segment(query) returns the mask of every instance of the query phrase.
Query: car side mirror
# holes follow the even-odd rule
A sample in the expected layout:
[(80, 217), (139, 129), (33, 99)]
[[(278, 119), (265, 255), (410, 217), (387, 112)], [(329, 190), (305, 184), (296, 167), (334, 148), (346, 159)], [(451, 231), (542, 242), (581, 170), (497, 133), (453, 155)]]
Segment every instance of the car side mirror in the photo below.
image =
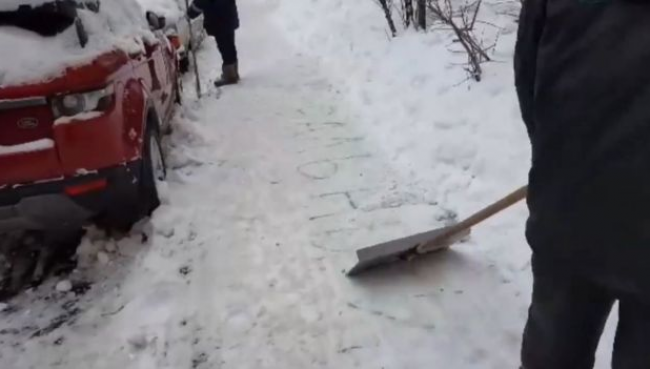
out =
[(164, 29), (166, 26), (166, 18), (163, 16), (159, 16), (153, 12), (149, 10), (146, 14), (147, 21), (151, 29), (151, 30), (156, 31)]

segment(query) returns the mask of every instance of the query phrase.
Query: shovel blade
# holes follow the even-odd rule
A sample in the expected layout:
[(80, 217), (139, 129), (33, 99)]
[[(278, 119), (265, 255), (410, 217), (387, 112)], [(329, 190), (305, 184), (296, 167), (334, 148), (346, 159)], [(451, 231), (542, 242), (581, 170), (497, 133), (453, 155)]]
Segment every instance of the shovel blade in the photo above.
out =
[[(462, 232), (458, 233), (451, 237), (446, 236), (449, 232), (449, 227), (445, 227), (427, 232), (395, 240), (364, 248), (357, 251), (358, 262), (353, 268), (348, 271), (348, 276), (355, 276), (370, 269), (383, 265), (399, 261), (409, 260), (416, 256), (446, 249), (463, 238), (467, 237), (470, 233), (469, 229)], [(427, 245), (421, 248), (420, 245)]]

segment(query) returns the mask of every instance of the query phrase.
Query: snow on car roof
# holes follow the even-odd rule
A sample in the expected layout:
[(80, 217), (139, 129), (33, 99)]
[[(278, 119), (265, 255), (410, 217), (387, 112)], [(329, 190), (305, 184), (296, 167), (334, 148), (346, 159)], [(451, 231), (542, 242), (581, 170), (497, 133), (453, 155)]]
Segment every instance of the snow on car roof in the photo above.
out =
[[(26, 30), (11, 26), (2, 26), (0, 34), (0, 50), (4, 50), (0, 70), (0, 87), (34, 82), (57, 77), (68, 67), (90, 62), (99, 54), (116, 49), (120, 49), (129, 52), (143, 50), (142, 39), (149, 39), (153, 36), (146, 23), (144, 11), (136, 0), (112, 0), (101, 2), (101, 7), (98, 13), (83, 9), (77, 11), (89, 38), (88, 44), (82, 48), (76, 29), (72, 26), (56, 36), (46, 37)], [(11, 9), (11, 4), (41, 5), (52, 0), (2, 0), (2, 9)]]

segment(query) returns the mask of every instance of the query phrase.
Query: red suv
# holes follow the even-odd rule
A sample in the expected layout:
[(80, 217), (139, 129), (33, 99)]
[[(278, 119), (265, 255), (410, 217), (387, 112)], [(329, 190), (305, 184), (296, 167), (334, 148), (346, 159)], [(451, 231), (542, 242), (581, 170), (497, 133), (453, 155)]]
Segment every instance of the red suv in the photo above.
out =
[(178, 59), (170, 41), (160, 32), (164, 27), (164, 19), (143, 11), (134, 0), (2, 0), (0, 7), (0, 46), (3, 56), (0, 62), (0, 232), (22, 230), (57, 230), (82, 226), (89, 222), (127, 229), (135, 222), (152, 212), (159, 204), (157, 184), (165, 178), (166, 172), (159, 136), (167, 130), (179, 93)]

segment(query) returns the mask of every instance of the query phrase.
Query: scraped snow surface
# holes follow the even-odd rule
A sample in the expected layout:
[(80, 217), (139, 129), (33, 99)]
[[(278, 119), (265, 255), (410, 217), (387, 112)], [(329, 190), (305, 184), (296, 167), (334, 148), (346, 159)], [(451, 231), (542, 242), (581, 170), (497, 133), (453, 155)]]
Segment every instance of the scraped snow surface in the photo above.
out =
[[(486, 2), (483, 20), (501, 26), (493, 63), (486, 65), (483, 83), (466, 82), (462, 56), (450, 51), (451, 37), (442, 30), (421, 34), (406, 32), (389, 42), (381, 13), (370, 0), (239, 1), (243, 25), (238, 35), (243, 82), (218, 92), (205, 82), (210, 94), (200, 101), (193, 100), (190, 76), (186, 81), (186, 104), (174, 118), (174, 132), (166, 141), (170, 171), (162, 207), (127, 238), (110, 241), (92, 228), (79, 247), (79, 269), (69, 277), (73, 291), (62, 293), (47, 285), (11, 301), (0, 317), (0, 368), (186, 369), (423, 368), (486, 369), (516, 368), (531, 287), (529, 250), (522, 234), (527, 210), (522, 204), (477, 227), (471, 240), (445, 253), (387, 268), (350, 281), (343, 272), (354, 264), (356, 248), (434, 228), (475, 211), (525, 183), (530, 158), (528, 142), (514, 95), (511, 58), (514, 44), (516, 3)], [(211, 42), (200, 53), (201, 69), (205, 78), (217, 78), (222, 61)], [(611, 326), (599, 354), (599, 369), (608, 368)]]
[(33, 152), (46, 150), (50, 149), (54, 147), (54, 141), (50, 139), (43, 139), (39, 140), (22, 144), (10, 146), (4, 146), (0, 145), (0, 155), (11, 155), (15, 154)]

